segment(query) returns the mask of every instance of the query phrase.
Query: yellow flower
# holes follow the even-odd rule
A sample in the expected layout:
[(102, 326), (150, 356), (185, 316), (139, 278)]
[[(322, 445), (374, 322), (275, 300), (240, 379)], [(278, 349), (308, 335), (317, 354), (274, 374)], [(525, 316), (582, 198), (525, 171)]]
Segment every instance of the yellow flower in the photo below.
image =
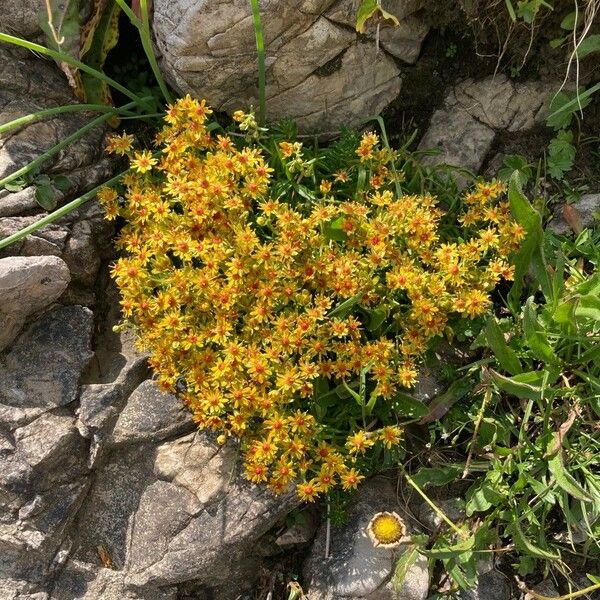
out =
[(153, 169), (151, 168), (158, 163), (157, 159), (153, 157), (151, 152), (147, 150), (143, 150), (145, 151), (135, 153), (131, 163), (132, 168), (138, 172), (143, 174)]
[(406, 528), (403, 521), (397, 513), (393, 512), (379, 512), (372, 518), (367, 527), (367, 532), (375, 547), (393, 548), (404, 542), (408, 541), (406, 534)]

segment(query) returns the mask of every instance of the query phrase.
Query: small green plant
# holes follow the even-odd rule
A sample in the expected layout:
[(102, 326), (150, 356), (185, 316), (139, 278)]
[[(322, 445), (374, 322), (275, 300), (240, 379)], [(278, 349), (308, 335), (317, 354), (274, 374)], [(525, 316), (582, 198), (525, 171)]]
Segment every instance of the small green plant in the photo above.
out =
[[(482, 351), (482, 358), (463, 369), (475, 392), (447, 402), (445, 415), (433, 424), (435, 460), (415, 473), (412, 482), (423, 487), (441, 485), (460, 479), (470, 483), (464, 498), (465, 521), (458, 531), (451, 527), (419, 549), (433, 559), (441, 561), (458, 588), (472, 587), (477, 579), (477, 560), (498, 554), (508, 559), (523, 578), (540, 568), (552, 569), (569, 581), (569, 562), (582, 558), (591, 565), (600, 558), (600, 435), (597, 425), (600, 418), (600, 311), (599, 233), (585, 230), (573, 242), (541, 230), (541, 220), (522, 194), (519, 176), (515, 173), (510, 182), (509, 201), (529, 234), (516, 261), (515, 282), (504, 311), (489, 317), (472, 347)], [(600, 588), (600, 584), (594, 579), (587, 593)]]

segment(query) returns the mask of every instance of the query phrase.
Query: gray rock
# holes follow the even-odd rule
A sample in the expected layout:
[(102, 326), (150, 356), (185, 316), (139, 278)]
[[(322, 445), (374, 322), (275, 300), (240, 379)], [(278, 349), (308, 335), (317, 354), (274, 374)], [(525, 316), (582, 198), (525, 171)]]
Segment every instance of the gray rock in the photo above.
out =
[(429, 594), (430, 575), (428, 565), (428, 560), (426, 556), (419, 554), (414, 564), (410, 567), (401, 583), (395, 583), (393, 579), (389, 581), (381, 588), (369, 596), (369, 600), (425, 600)]
[[(451, 520), (455, 522), (465, 517), (465, 504), (464, 499), (458, 497), (454, 498), (446, 498), (436, 499), (435, 502), (440, 509)], [(426, 529), (432, 532), (442, 527), (443, 521), (439, 515), (426, 503), (420, 503), (418, 509), (417, 515), (419, 520)]]
[[(495, 136), (494, 130), (471, 116), (466, 111), (443, 108), (435, 112), (432, 117), (428, 128), (419, 145), (419, 150), (439, 150), (438, 154), (424, 157), (423, 163), (427, 165), (435, 165), (446, 164), (467, 169), (475, 173), (479, 171), (490, 148)], [(466, 180), (458, 176), (457, 180), (464, 186)]]
[(122, 569), (125, 563), (128, 550), (131, 544), (130, 532), (143, 491), (157, 480), (153, 472), (154, 445), (142, 444), (137, 446), (121, 448), (107, 457), (101, 469), (97, 470), (93, 484), (78, 514), (74, 530), (75, 536), (75, 545), (74, 557), (78, 560), (98, 565), (98, 547), (102, 546), (109, 553), (116, 569)]
[(499, 75), (476, 81), (469, 79), (457, 85), (446, 100), (446, 107), (453, 110), (463, 110), (482, 123), (497, 130), (507, 130), (512, 132), (530, 129), (536, 125), (544, 122), (551, 97), (560, 86), (560, 82), (538, 82), (532, 81), (521, 83), (515, 83), (504, 75)]
[[(162, 481), (146, 488), (142, 495), (134, 521), (130, 539), (131, 552), (127, 562), (127, 582), (132, 586), (159, 587), (192, 580), (207, 588), (217, 588), (236, 579), (247, 554), (251, 554), (258, 540), (299, 503), (294, 490), (276, 498), (265, 486), (252, 485), (245, 481), (237, 469), (231, 470), (232, 458), (224, 459), (221, 453), (230, 451), (214, 444), (204, 435), (197, 434), (189, 443), (203, 448), (193, 450), (196, 455), (212, 456), (204, 464), (203, 481), (194, 481), (199, 473), (186, 464), (182, 470), (176, 470), (175, 461), (168, 462), (170, 471), (164, 466), (165, 444), (173, 453), (173, 445), (170, 441), (158, 448), (155, 469), (161, 478), (173, 477), (172, 481)], [(213, 492), (207, 497), (203, 489), (195, 487), (197, 483)], [(158, 537), (156, 531), (163, 531)]]
[(160, 391), (155, 382), (149, 380), (142, 383), (129, 398), (126, 405), (119, 416), (112, 434), (112, 440), (115, 444), (157, 441), (195, 428), (189, 412), (180, 399), (173, 395)]
[[(0, 122), (6, 122), (33, 112), (73, 102), (74, 97), (65, 77), (52, 62), (37, 59), (29, 53), (3, 45), (0, 49)], [(70, 113), (54, 119), (36, 122), (22, 128), (0, 136), (0, 178), (9, 174), (22, 167), (57, 143), (89, 122), (90, 115), (83, 113)], [(100, 153), (103, 128), (99, 127), (47, 161), (42, 168), (44, 172), (60, 173), (83, 167), (93, 161)]]
[(24, 215), (30, 213), (38, 211), (40, 207), (35, 198), (35, 187), (31, 186), (17, 192), (10, 192), (7, 190), (0, 190), (0, 217)]
[(18, 451), (27, 463), (44, 475), (60, 466), (59, 473), (64, 472), (69, 459), (79, 456), (85, 449), (81, 442), (83, 441), (74, 424), (75, 418), (65, 410), (57, 410), (43, 414), (34, 421), (23, 427), (18, 428), (13, 432)]
[[(51, 224), (0, 250), (0, 257), (15, 256), (42, 256), (49, 255), (60, 256), (62, 252), (69, 234), (68, 229), (55, 224)], [(0, 239), (3, 239), (11, 235), (32, 224), (40, 218), (37, 216), (27, 216), (25, 217), (10, 217), (0, 218)]]
[(42, 257), (12, 257), (0, 259), (0, 350), (4, 349), (12, 341), (25, 323), (28, 316), (44, 309), (58, 299), (67, 287), (70, 279), (68, 267), (60, 258), (52, 256)]
[[(269, 119), (273, 121), (286, 117), (296, 118), (302, 130), (324, 132), (338, 129), (343, 125), (358, 125), (366, 115), (376, 114), (398, 95), (399, 89), (399, 71), (387, 52), (407, 62), (414, 62), (428, 28), (414, 13), (424, 2), (396, 0), (390, 10), (402, 14), (400, 28), (382, 30), (381, 43), (386, 52), (376, 52), (373, 29), (361, 39), (355, 32), (352, 12), (356, 13), (357, 0), (303, 0), (291, 4), (268, 0), (261, 5), (266, 51), (267, 78), (266, 92)], [(253, 23), (249, 4), (241, 0), (225, 3), (195, 2), (188, 0), (154, 0), (154, 31), (164, 73), (174, 87), (182, 92), (204, 97), (215, 109), (231, 111), (258, 104), (256, 57)]]
[(550, 579), (546, 579), (541, 582), (533, 587), (532, 590), (538, 594), (549, 597), (558, 597), (561, 595), (554, 584)]
[(76, 560), (72, 560), (67, 563), (53, 587), (51, 600), (176, 600), (178, 591), (174, 588), (166, 588), (151, 590), (138, 591), (126, 588), (124, 581), (124, 576), (123, 572), (107, 568), (98, 568), (97, 565)]
[(425, 565), (422, 561), (418, 561), (407, 577), (404, 590), (408, 596), (397, 595), (390, 580), (394, 571), (395, 561), (399, 551), (379, 547), (375, 549), (366, 531), (366, 527), (373, 516), (380, 511), (394, 511), (397, 507), (396, 493), (392, 482), (382, 477), (377, 477), (362, 484), (352, 502), (346, 525), (340, 528), (332, 528), (331, 535), (330, 556), (324, 559), (325, 549), (326, 525), (322, 525), (318, 533), (309, 557), (304, 566), (304, 576), (307, 583), (307, 595), (312, 600), (332, 600), (369, 598), (371, 600), (395, 600), (401, 598), (411, 598), (422, 600), (427, 596), (429, 576)]
[(38, 585), (33, 585), (27, 581), (18, 579), (6, 578), (0, 577), (0, 599), (5, 600), (48, 600), (49, 597), (46, 591), (41, 589)]
[[(582, 228), (592, 228), (600, 217), (600, 193), (583, 194), (579, 201), (569, 206), (576, 214), (580, 221)], [(565, 219), (563, 211), (564, 205), (558, 207), (555, 211), (553, 220), (548, 225), (548, 229), (557, 234), (562, 235), (572, 235), (573, 231)]]
[(479, 577), (477, 586), (474, 589), (460, 592), (458, 596), (461, 600), (511, 600), (512, 592), (511, 586), (506, 576), (497, 571), (490, 571)]
[(93, 320), (93, 315), (88, 309), (76, 306), (56, 308), (45, 314), (22, 333), (5, 357), (0, 362), (0, 420), (9, 425), (24, 425), (35, 417), (52, 408), (68, 405), (78, 397), (80, 376), (82, 371), (92, 354), (90, 349)]

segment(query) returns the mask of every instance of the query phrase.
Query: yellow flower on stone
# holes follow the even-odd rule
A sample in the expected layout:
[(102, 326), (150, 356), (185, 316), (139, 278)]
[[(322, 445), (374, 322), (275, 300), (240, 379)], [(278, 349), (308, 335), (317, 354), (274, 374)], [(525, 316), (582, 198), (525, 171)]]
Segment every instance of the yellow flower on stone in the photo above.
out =
[(406, 535), (406, 528), (403, 521), (397, 513), (393, 512), (379, 512), (372, 518), (367, 527), (367, 532), (375, 547), (393, 548), (409, 539)]

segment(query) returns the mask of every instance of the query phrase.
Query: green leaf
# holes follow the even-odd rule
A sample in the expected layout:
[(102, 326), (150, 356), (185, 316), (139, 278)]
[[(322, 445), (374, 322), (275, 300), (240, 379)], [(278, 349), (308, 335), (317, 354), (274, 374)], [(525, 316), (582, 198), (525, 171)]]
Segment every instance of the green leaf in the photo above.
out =
[(72, 184), (68, 177), (61, 175), (55, 175), (52, 180), (53, 185), (60, 191), (65, 192), (69, 190)]
[(354, 296), (346, 300), (331, 310), (327, 316), (330, 318), (333, 317), (344, 318), (349, 315), (353, 307), (357, 304), (362, 300), (364, 294), (361, 291)]
[(521, 527), (519, 520), (519, 516), (517, 512), (513, 510), (512, 515), (512, 523), (507, 527), (513, 534), (515, 544), (517, 548), (533, 556), (549, 560), (553, 560), (560, 559), (560, 555), (536, 545), (526, 537)]
[(519, 303), (524, 284), (524, 278), (531, 265), (534, 269), (536, 276), (546, 295), (550, 297), (551, 289), (541, 245), (543, 237), (542, 220), (540, 215), (529, 202), (522, 192), (521, 181), (519, 174), (516, 170), (511, 177), (509, 184), (508, 197), (511, 211), (516, 221), (525, 228), (526, 236), (522, 242), (520, 248), (514, 256), (512, 260), (515, 266), (514, 282), (509, 294), (508, 301), (516, 314)]
[(580, 297), (574, 312), (576, 317), (587, 318), (592, 319), (596, 321), (600, 321), (600, 297), (593, 294), (590, 294)]
[[(600, 90), (600, 82), (578, 94), (578, 97), (576, 97), (566, 103), (561, 105), (560, 107), (549, 114), (547, 118), (547, 124), (552, 119), (562, 113), (567, 112), (571, 112), (587, 105), (591, 99), (591, 97), (596, 91)], [(551, 107), (550, 111), (552, 111)]]
[(327, 239), (335, 241), (345, 241), (348, 236), (342, 228), (342, 225), (344, 221), (344, 217), (340, 216), (334, 220), (324, 225), (324, 235)]
[(495, 318), (491, 315), (486, 324), (486, 338), (490, 347), (494, 353), (501, 367), (512, 375), (515, 375), (522, 372), (522, 368), (519, 360), (515, 352), (506, 343), (502, 332)]
[(549, 343), (546, 334), (540, 331), (540, 327), (537, 316), (536, 307), (533, 297), (529, 297), (525, 305), (523, 312), (523, 325), (525, 340), (532, 352), (533, 356), (539, 360), (547, 363), (554, 364), (558, 362), (558, 358)]
[[(98, 70), (103, 70), (105, 61), (109, 52), (117, 44), (119, 32), (118, 25), (121, 9), (116, 2), (97, 2), (92, 16), (87, 22), (82, 31), (82, 44), (81, 57), (86, 63)], [(109, 87), (103, 82), (84, 73), (82, 79), (86, 98), (91, 101), (108, 104), (112, 104), (112, 99)], [(115, 119), (110, 125), (116, 125), (119, 119)]]
[(512, 4), (511, 0), (505, 0), (506, 7), (510, 17), (513, 22), (516, 22), (517, 18), (514, 8)]
[(392, 585), (396, 592), (401, 591), (403, 584), (408, 572), (416, 562), (419, 556), (418, 546), (412, 544), (407, 546), (397, 560), (392, 578)]
[(561, 28), (566, 30), (571, 31), (575, 28), (576, 20), (577, 19), (578, 25), (581, 17), (581, 11), (572, 11), (565, 16), (561, 22), (560, 25)]
[(468, 517), (472, 516), (474, 512), (484, 512), (488, 510), (493, 506), (499, 505), (503, 502), (504, 497), (496, 491), (486, 482), (483, 482), (475, 488), (471, 488), (467, 493), (466, 514)]
[(48, 211), (53, 210), (56, 206), (57, 203), (54, 190), (50, 184), (37, 185), (35, 191), (35, 199), (41, 207)]
[(453, 482), (461, 475), (463, 468), (459, 465), (448, 465), (443, 467), (431, 468), (423, 467), (412, 476), (413, 481), (420, 487), (425, 487), (429, 485), (434, 486), (442, 486)]
[(577, 55), (580, 60), (592, 53), (600, 52), (600, 34), (591, 34), (586, 36), (579, 46), (577, 50)]
[(442, 545), (438, 540), (439, 547), (434, 547), (427, 551), (427, 554), (432, 557), (437, 559), (448, 558), (452, 558), (473, 549), (475, 542), (475, 535), (470, 535), (467, 539), (459, 542), (453, 545)]
[(414, 398), (407, 394), (399, 393), (393, 397), (393, 408), (402, 416), (412, 418), (420, 418), (428, 414), (429, 408), (422, 402)]
[(399, 20), (392, 14), (386, 11), (378, 4), (377, 0), (362, 0), (356, 14), (356, 31), (359, 33), (365, 33), (367, 22), (372, 21), (376, 23), (380, 23), (385, 25), (396, 26), (400, 25)]
[(550, 142), (548, 149), (548, 155), (547, 160), (548, 170), (551, 176), (557, 179), (562, 179), (565, 173), (571, 170), (574, 163), (576, 152), (575, 148), (572, 143), (573, 141), (573, 135), (572, 131), (561, 130), (557, 134)]
[(494, 382), (497, 384), (500, 389), (516, 397), (535, 400), (540, 400), (542, 396), (542, 388), (539, 386), (517, 380), (515, 377), (506, 377), (491, 369), (490, 368), (490, 373)]
[(367, 327), (368, 331), (373, 332), (377, 330), (382, 324), (385, 320), (387, 315), (386, 310), (379, 308), (370, 311), (369, 316), (369, 321)]
[(560, 451), (548, 461), (548, 466), (549, 470), (555, 479), (559, 487), (576, 499), (586, 502), (591, 502), (594, 500), (590, 495), (565, 468), (562, 461), (561, 453)]

